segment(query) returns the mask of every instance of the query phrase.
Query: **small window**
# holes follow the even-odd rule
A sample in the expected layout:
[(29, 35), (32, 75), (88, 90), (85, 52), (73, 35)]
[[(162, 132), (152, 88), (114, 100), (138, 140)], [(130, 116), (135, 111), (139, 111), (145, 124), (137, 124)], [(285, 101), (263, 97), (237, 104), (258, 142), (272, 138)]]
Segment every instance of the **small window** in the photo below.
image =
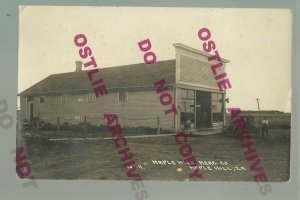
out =
[(61, 102), (63, 103), (67, 103), (68, 101), (68, 96), (64, 95), (62, 96), (61, 97)]
[(96, 97), (94, 93), (89, 93), (87, 98), (88, 100), (88, 102), (95, 102), (96, 101)]
[(40, 103), (45, 103), (45, 96), (40, 96)]
[(28, 96), (27, 99), (28, 102), (33, 101), (33, 96)]
[(128, 92), (126, 91), (119, 91), (119, 102), (123, 102), (128, 101)]

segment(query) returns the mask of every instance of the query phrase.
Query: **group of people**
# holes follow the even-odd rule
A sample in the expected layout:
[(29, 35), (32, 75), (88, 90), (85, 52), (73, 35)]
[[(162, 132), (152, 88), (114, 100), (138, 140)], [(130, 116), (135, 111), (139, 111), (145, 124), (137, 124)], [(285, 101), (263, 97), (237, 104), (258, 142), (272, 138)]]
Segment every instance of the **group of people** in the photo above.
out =
[[(268, 130), (269, 122), (267, 118), (268, 117), (264, 117), (264, 118), (261, 122), (261, 137), (268, 136)], [(186, 122), (185, 120), (184, 127), (184, 131), (188, 131), (189, 130), (191, 134), (191, 124), (192, 124), (190, 119), (189, 118)]]

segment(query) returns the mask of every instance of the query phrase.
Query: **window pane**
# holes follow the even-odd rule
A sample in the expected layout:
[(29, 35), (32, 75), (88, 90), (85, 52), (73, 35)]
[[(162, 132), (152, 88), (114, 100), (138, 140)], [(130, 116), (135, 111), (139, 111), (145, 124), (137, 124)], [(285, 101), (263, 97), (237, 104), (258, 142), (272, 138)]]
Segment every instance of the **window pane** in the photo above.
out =
[(27, 99), (29, 101), (33, 101), (33, 96), (28, 96)]
[(45, 103), (45, 98), (46, 97), (42, 96), (40, 98), (40, 103)]
[(193, 101), (194, 97), (194, 91), (192, 90), (188, 90), (187, 92), (188, 96), (188, 99), (192, 99)]
[(187, 90), (185, 89), (181, 89), (180, 92), (180, 98), (187, 98)]
[(223, 96), (223, 94), (219, 93), (218, 96), (218, 101), (222, 101), (221, 100)]
[(43, 103), (44, 102), (43, 97), (40, 97), (40, 103)]
[(218, 94), (216, 93), (212, 93), (212, 101), (218, 101)]
[(121, 90), (119, 93), (119, 101), (122, 101), (124, 99), (122, 98), (123, 94)]
[(128, 97), (128, 92), (126, 91), (119, 91), (119, 102), (122, 102), (127, 101)]
[(181, 125), (185, 124), (188, 120), (192, 122), (192, 124), (194, 123), (195, 119), (195, 115), (194, 100), (186, 99), (181, 99), (180, 102), (180, 121)]
[(221, 124), (223, 120), (222, 111), (222, 103), (221, 98), (222, 100), (222, 94), (220, 93), (213, 93), (212, 98), (215, 98), (212, 102), (213, 121), (215, 123), (219, 123)]
[(95, 102), (96, 101), (96, 97), (94, 93), (88, 93), (88, 102)]
[(215, 101), (213, 102), (212, 103), (212, 112), (214, 113), (221, 112), (222, 107), (222, 103)]
[(62, 95), (64, 96), (61, 96), (61, 99), (62, 103), (66, 103), (68, 101), (68, 97), (66, 95)]

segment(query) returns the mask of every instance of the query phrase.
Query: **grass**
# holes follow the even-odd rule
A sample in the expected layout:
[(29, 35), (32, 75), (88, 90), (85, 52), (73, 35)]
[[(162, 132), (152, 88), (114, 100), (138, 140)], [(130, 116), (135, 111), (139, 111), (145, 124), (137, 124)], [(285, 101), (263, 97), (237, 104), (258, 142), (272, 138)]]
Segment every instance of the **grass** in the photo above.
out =
[[(126, 174), (127, 170), (121, 167), (120, 157), (117, 153), (112, 140), (108, 139), (74, 141), (70, 140), (66, 141), (51, 141), (42, 136), (38, 137), (32, 135), (26, 136), (24, 141), (27, 152), (34, 176), (38, 179), (90, 179), (113, 180), (127, 180)], [(189, 142), (198, 161), (212, 161), (216, 164), (210, 165), (212, 170), (202, 170), (203, 178), (194, 180), (205, 181), (253, 181), (252, 174), (236, 136), (223, 136), (219, 134), (218, 135), (198, 136), (189, 137)], [(192, 171), (188, 166), (179, 164), (176, 162), (182, 160), (173, 136), (163, 136), (160, 137), (128, 138), (128, 145), (133, 155), (135, 161), (145, 169), (137, 169), (141, 175), (143, 180), (174, 180), (185, 181)], [(270, 181), (282, 182), (289, 180), (290, 133), (290, 129), (279, 129), (270, 131), (268, 138), (252, 137), (264, 168)], [(171, 165), (153, 164), (152, 160), (161, 161), (165, 160), (174, 161), (177, 165)], [(230, 170), (215, 170), (215, 166), (229, 167)], [(105, 137), (110, 137), (109, 132)], [(242, 166), (245, 170), (239, 170)], [(223, 164), (227, 161), (228, 165)]]

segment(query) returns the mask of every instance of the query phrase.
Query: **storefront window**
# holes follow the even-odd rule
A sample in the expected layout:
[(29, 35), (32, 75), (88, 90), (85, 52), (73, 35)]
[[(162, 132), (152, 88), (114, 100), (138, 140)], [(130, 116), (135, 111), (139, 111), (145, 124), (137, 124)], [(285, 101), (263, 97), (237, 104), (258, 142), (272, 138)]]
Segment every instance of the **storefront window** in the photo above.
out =
[(223, 94), (217, 93), (212, 93), (212, 107), (213, 119), (213, 123), (218, 123), (223, 121), (222, 110), (222, 100), (221, 100), (223, 96)]
[(195, 110), (194, 106), (195, 102), (194, 101), (195, 95), (195, 91), (193, 90), (181, 89), (180, 92), (180, 110), (181, 126), (189, 120), (193, 123), (192, 124), (194, 123), (195, 119), (194, 120), (195, 114)]
[(216, 93), (212, 93), (212, 101), (218, 101), (218, 94)]
[(194, 100), (195, 94), (194, 90), (187, 90), (187, 98), (193, 100)]

